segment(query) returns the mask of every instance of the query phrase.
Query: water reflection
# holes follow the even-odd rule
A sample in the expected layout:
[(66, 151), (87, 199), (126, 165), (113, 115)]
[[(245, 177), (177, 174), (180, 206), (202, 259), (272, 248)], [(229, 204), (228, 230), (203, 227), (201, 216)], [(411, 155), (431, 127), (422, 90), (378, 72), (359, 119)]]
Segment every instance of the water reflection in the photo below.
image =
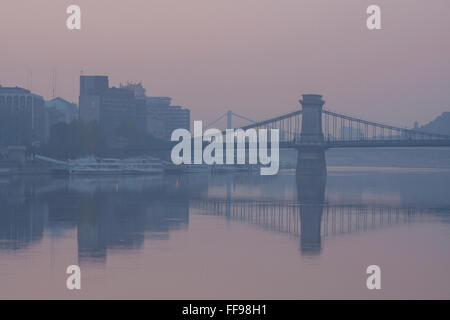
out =
[(319, 175), (304, 175), (296, 177), (298, 200), (300, 204), (298, 208), (299, 211), (301, 230), (300, 234), (301, 238), (300, 243), (301, 252), (304, 254), (308, 254), (315, 255), (320, 253), (322, 247), (321, 234), (321, 229), (323, 209), (325, 194), (326, 178), (326, 174), (324, 173)]
[(15, 250), (25, 248), (43, 238), (44, 232), (48, 230), (54, 239), (64, 237), (66, 230), (76, 228), (79, 262), (90, 261), (105, 262), (107, 249), (140, 249), (146, 239), (168, 239), (170, 231), (185, 228), (189, 220), (189, 197), (202, 193), (207, 187), (207, 183), (196, 176), (170, 177), (165, 179), (157, 178), (96, 178), (58, 179), (29, 177), (17, 178), (2, 182), (0, 186), (0, 200), (2, 209), (0, 215), (0, 249)]
[[(448, 198), (439, 192), (431, 193), (419, 184), (403, 184), (397, 190), (389, 183), (389, 196), (381, 199), (363, 196), (368, 189), (360, 186), (378, 188), (375, 193), (387, 189), (377, 180), (380, 176), (371, 174), (360, 180), (353, 177), (343, 179), (338, 175), (297, 177), (290, 173), (272, 177), (262, 177), (258, 175), (224, 175), (212, 176), (205, 174), (157, 177), (132, 177), (78, 178), (24, 177), (2, 178), (0, 182), (0, 250), (17, 251), (40, 242), (46, 233), (55, 241), (65, 237), (66, 231), (76, 230), (76, 237), (79, 263), (90, 262), (105, 262), (109, 250), (142, 250), (145, 241), (169, 240), (171, 232), (188, 229), (190, 215), (197, 214), (222, 217), (228, 221), (248, 224), (270, 232), (286, 233), (298, 240), (301, 255), (318, 256), (323, 248), (325, 239), (354, 232), (363, 232), (400, 223), (410, 223), (442, 215), (446, 217), (443, 221), (448, 221), (446, 214), (450, 205)], [(448, 189), (448, 173), (443, 179), (441, 173), (434, 176), (434, 183)], [(355, 188), (355, 192), (340, 195), (343, 191)], [(421, 201), (410, 194), (421, 194)], [(421, 178), (431, 179), (429, 174)]]

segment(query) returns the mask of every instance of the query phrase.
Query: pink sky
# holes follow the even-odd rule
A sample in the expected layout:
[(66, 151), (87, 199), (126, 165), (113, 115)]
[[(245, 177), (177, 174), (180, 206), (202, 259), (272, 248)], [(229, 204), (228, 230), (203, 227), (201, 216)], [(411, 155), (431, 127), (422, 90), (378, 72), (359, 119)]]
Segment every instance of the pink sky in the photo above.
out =
[[(298, 108), (298, 100), (303, 93), (322, 93), (330, 110), (401, 126), (411, 126), (414, 120), (425, 123), (444, 111), (450, 111), (450, 6), (447, 0), (344, 0), (132, 0), (122, 1), (100, 0), (2, 0), (0, 24), (1, 57), (0, 62), (0, 84), (27, 86), (27, 71), (33, 74), (33, 91), (47, 98), (51, 98), (51, 71), (57, 70), (56, 94), (72, 101), (78, 101), (78, 77), (82, 68), (85, 74), (108, 74), (112, 86), (128, 80), (142, 81), (149, 95), (172, 96), (174, 102), (192, 109), (192, 119), (212, 120), (228, 109), (257, 120), (281, 114)], [(78, 4), (82, 11), (82, 31), (70, 31), (65, 28), (66, 9), (69, 4)], [(382, 7), (382, 30), (370, 31), (365, 27), (366, 9), (372, 3)]]

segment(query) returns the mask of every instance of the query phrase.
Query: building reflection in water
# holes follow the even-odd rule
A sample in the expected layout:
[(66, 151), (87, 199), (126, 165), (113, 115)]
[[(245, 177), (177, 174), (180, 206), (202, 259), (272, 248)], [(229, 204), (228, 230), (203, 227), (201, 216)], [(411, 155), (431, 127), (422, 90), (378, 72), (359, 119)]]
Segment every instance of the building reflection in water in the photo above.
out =
[[(348, 194), (343, 194), (344, 204), (335, 199), (331, 205), (325, 198), (326, 175), (305, 175), (299, 176), (284, 174), (273, 177), (262, 177), (258, 175), (230, 174), (221, 175), (195, 174), (191, 175), (155, 177), (112, 177), (96, 178), (82, 177), (73, 179), (44, 177), (20, 177), (0, 178), (0, 250), (19, 250), (24, 249), (48, 236), (54, 241), (64, 238), (68, 232), (76, 230), (79, 262), (104, 262), (110, 249), (140, 250), (146, 240), (169, 240), (170, 232), (188, 227), (190, 213), (217, 216), (232, 221), (254, 225), (266, 231), (284, 233), (299, 239), (301, 255), (317, 255), (321, 253), (324, 239), (331, 236), (371, 230), (397, 223), (408, 223), (421, 216), (420, 209), (412, 209), (405, 206), (396, 207), (367, 205), (360, 201), (361, 188), (356, 192), (357, 200), (348, 200)], [(330, 184), (337, 186), (332, 190), (333, 200), (338, 190), (349, 189), (346, 183), (350, 180), (350, 187), (355, 188), (355, 180), (344, 178)], [(443, 203), (449, 198), (422, 191), (424, 203)], [(421, 184), (402, 184), (400, 190), (405, 190), (406, 195), (420, 193)], [(376, 175), (372, 179), (378, 179)]]
[(24, 184), (19, 181), (0, 180), (0, 249), (9, 250), (17, 250), (25, 248), (31, 243), (39, 241), (43, 238), (44, 226), (44, 222), (47, 212), (47, 208), (44, 202), (36, 200), (35, 193), (36, 184)]
[(120, 192), (117, 196), (101, 194), (84, 200), (82, 206), (77, 226), (77, 233), (79, 260), (102, 260), (106, 258), (107, 249), (137, 249), (141, 248), (146, 237), (153, 239), (168, 239), (170, 230), (183, 228), (187, 225), (189, 218), (189, 211), (186, 199), (172, 203), (164, 200), (145, 198), (135, 194), (125, 195)]
[(43, 239), (45, 231), (55, 240), (64, 237), (66, 231), (76, 229), (79, 262), (105, 262), (108, 249), (140, 249), (146, 239), (168, 239), (170, 231), (185, 228), (189, 221), (188, 197), (197, 196), (207, 189), (208, 183), (204, 176), (167, 176), (169, 177), (117, 178), (110, 177), (98, 178), (55, 179), (45, 178), (13, 178), (6, 181), (0, 181), (0, 250), (14, 250), (23, 249)]
[[(146, 179), (141, 180), (142, 185), (137, 185), (135, 179), (131, 178), (129, 182), (124, 181), (108, 183), (105, 184), (105, 180), (100, 180), (104, 185), (98, 186), (95, 192), (85, 194), (79, 202), (77, 232), (79, 261), (105, 261), (108, 249), (140, 249), (146, 239), (155, 240), (167, 240), (171, 231), (186, 228), (189, 221), (189, 209), (188, 198), (204, 191), (207, 186), (207, 181), (197, 176), (169, 176), (164, 179), (153, 181)], [(79, 187), (86, 185), (85, 180)]]

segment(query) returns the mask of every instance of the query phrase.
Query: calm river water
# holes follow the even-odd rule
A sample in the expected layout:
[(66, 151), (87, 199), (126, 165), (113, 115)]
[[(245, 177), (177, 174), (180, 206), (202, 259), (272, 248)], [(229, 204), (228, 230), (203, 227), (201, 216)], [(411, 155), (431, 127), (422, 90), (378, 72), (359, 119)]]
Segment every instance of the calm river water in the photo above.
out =
[[(450, 298), (450, 169), (408, 169), (368, 167), (364, 168), (329, 167), (326, 179), (310, 177), (297, 182), (294, 171), (285, 171), (274, 177), (243, 174), (210, 175), (206, 174), (173, 175), (158, 177), (47, 177), (29, 176), (0, 177), (0, 298), (65, 298), (207, 299), (390, 298)], [(81, 290), (69, 291), (66, 287), (66, 267), (76, 264), (81, 268)], [(368, 290), (366, 286), (366, 268), (373, 263), (381, 267), (381, 290)]]

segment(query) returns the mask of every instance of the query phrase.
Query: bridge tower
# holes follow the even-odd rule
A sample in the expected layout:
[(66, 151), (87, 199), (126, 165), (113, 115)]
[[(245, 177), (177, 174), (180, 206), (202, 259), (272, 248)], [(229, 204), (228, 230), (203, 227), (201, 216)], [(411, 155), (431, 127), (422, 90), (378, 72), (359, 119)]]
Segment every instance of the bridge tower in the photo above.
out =
[(325, 155), (324, 138), (322, 128), (322, 108), (325, 102), (321, 95), (313, 94), (304, 94), (299, 102), (302, 106), (302, 122), (300, 140), (302, 146), (297, 148), (298, 153), (297, 164), (297, 176), (308, 175), (326, 175), (326, 166)]
[(232, 129), (232, 118), (233, 112), (230, 110), (228, 110), (227, 113), (227, 129)]

